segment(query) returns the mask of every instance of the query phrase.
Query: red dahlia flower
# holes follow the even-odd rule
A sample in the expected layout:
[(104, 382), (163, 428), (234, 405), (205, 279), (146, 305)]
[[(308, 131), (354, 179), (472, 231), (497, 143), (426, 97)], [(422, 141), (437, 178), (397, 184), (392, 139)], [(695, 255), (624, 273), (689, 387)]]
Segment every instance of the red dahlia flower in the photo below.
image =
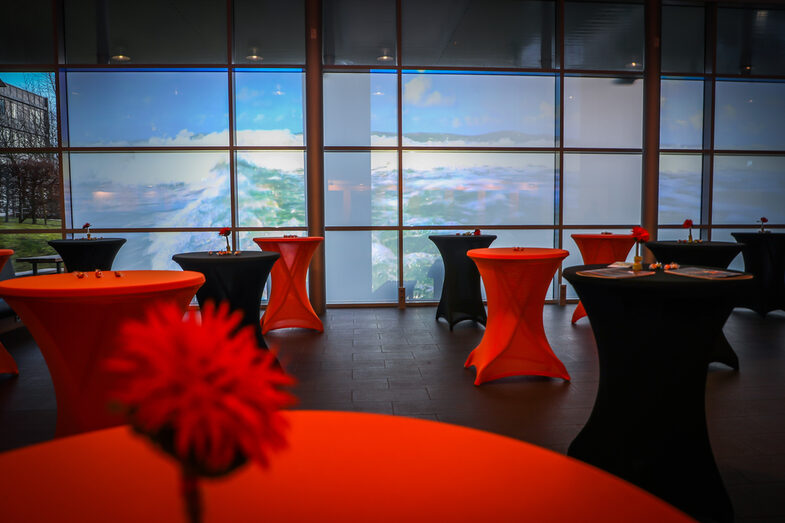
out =
[(690, 219), (686, 219), (688, 220), (685, 220), (682, 226), (684, 228), (689, 228), (693, 227), (693, 221)]
[(82, 227), (83, 229), (87, 229), (91, 227), (91, 224), (88, 222), (86, 222)]
[(769, 220), (765, 217), (761, 217), (760, 220), (761, 223), (768, 223)]
[(648, 231), (644, 228), (639, 226), (632, 227), (632, 234), (637, 243), (643, 243), (649, 241), (650, 235)]
[(224, 227), (220, 229), (218, 233), (220, 236), (227, 237), (231, 234), (231, 228), (229, 227)]
[(128, 410), (131, 423), (136, 429), (148, 436), (180, 461), (186, 470), (195, 470), (208, 475), (221, 475), (229, 472), (249, 459), (266, 468), (269, 464), (268, 453), (286, 447), (284, 432), (289, 426), (278, 410), (293, 403), (294, 397), (280, 388), (294, 384), (293, 378), (277, 368), (273, 353), (259, 350), (251, 326), (235, 331), (241, 319), (240, 312), (229, 313), (226, 303), (217, 308), (208, 302), (201, 312), (201, 322), (193, 311), (184, 318), (181, 310), (172, 304), (149, 313), (144, 323), (130, 322), (124, 325), (121, 335), (125, 345), (107, 361), (106, 368), (116, 376), (118, 386), (113, 398)]

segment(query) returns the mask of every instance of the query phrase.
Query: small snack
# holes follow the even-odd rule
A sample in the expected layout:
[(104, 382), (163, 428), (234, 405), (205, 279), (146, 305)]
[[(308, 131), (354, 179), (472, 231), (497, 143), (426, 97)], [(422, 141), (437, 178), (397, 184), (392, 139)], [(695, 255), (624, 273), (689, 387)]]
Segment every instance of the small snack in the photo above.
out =
[(78, 271), (75, 273), (77, 278), (82, 279), (85, 277), (85, 273), (80, 271)]
[(524, 249), (524, 247), (515, 246), (514, 248), (513, 246), (513, 251), (523, 251)]
[(114, 271), (114, 274), (116, 278), (118, 278), (122, 277), (122, 273), (118, 271)]
[(651, 270), (655, 270), (662, 269), (662, 265), (660, 262), (650, 263), (649, 268)]
[(96, 268), (95, 273), (96, 278), (102, 278), (103, 276), (103, 272), (99, 269), (97, 269)]
[(679, 269), (680, 265), (674, 262), (672, 262), (670, 263), (665, 265), (664, 268), (664, 269), (669, 270)]

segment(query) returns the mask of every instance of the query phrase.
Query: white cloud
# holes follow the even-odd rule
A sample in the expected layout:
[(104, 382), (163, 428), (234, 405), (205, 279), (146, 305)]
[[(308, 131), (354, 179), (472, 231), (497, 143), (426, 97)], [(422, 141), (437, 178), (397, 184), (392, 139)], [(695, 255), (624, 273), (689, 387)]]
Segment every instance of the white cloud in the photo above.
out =
[(424, 107), (444, 105), (452, 105), (455, 101), (455, 97), (442, 95), (440, 91), (430, 91), (432, 83), (430, 79), (422, 75), (416, 76), (404, 84), (403, 89), (403, 101), (414, 106)]

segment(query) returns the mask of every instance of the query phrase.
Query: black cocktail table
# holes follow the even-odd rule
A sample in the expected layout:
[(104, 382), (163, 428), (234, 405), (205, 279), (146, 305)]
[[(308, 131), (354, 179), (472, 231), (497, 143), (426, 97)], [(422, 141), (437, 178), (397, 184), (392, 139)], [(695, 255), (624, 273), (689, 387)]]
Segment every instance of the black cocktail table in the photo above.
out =
[(242, 251), (237, 255), (232, 254), (224, 255), (210, 254), (206, 252), (199, 252), (176, 254), (171, 258), (185, 270), (201, 272), (207, 280), (195, 295), (201, 308), (209, 299), (217, 303), (228, 301), (232, 309), (242, 311), (243, 317), (240, 326), (251, 325), (254, 329), (258, 344), (262, 348), (268, 348), (261, 333), (260, 318), (260, 304), (265, 283), (275, 262), (280, 257), (280, 253), (270, 252)]
[(742, 245), (738, 243), (708, 241), (702, 242), (651, 241), (644, 243), (652, 252), (658, 261), (664, 264), (673, 262), (683, 265), (692, 265), (725, 269), (742, 250)]
[(483, 304), (480, 283), (480, 275), (476, 265), (466, 254), (470, 249), (487, 248), (496, 239), (497, 235), (430, 235), (429, 239), (437, 246), (443, 259), (444, 267), (444, 278), (441, 297), (436, 313), (436, 320), (443, 316), (447, 321), (451, 331), (456, 323), (465, 320), (473, 320), (485, 325), (487, 320), (486, 310)]
[(726, 522), (733, 520), (733, 509), (714, 460), (708, 436), (704, 405), (707, 364), (713, 345), (737, 299), (752, 283), (753, 279), (707, 280), (662, 273), (637, 278), (613, 280), (577, 275), (578, 271), (602, 266), (575, 266), (564, 270), (563, 275), (575, 288), (588, 314), (597, 344), (600, 372), (598, 392), (592, 413), (585, 426), (569, 447), (568, 455), (604, 469), (653, 493), (698, 519)]
[(111, 270), (113, 262), (119, 250), (126, 241), (126, 238), (97, 238), (95, 239), (65, 239), (48, 241), (49, 245), (53, 247), (61, 257), (67, 272), (102, 270)]
[(741, 298), (737, 306), (749, 308), (764, 316), (769, 312), (779, 309), (785, 311), (785, 233), (761, 232), (735, 232), (731, 235), (739, 242), (744, 244), (742, 251), (745, 267), (745, 271), (755, 275), (755, 284), (747, 294)]

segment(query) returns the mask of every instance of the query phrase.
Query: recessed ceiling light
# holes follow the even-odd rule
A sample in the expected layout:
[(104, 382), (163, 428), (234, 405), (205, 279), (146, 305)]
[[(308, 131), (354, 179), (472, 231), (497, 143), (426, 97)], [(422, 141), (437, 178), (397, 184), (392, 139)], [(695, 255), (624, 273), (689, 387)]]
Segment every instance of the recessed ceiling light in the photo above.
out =
[(258, 50), (255, 46), (250, 49), (249, 55), (246, 55), (245, 58), (250, 61), (259, 62), (263, 61), (263, 57), (258, 54)]
[(382, 49), (382, 53), (381, 55), (377, 57), (377, 61), (384, 62), (389, 62), (394, 60), (394, 57), (389, 54), (390, 50), (388, 48), (384, 48)]
[(111, 60), (117, 62), (127, 62), (131, 60), (131, 57), (127, 55), (121, 53), (111, 56)]

